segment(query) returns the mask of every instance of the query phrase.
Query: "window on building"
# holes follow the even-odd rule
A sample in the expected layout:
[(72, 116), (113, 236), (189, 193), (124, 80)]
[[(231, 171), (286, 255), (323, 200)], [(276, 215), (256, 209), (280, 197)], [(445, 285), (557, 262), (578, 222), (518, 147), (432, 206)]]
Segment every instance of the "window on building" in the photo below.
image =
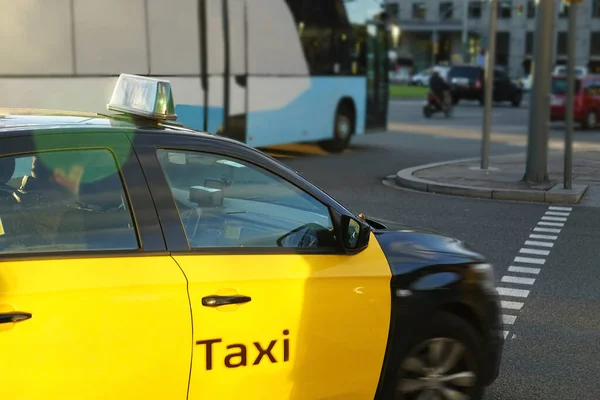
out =
[(533, 32), (527, 32), (525, 36), (525, 54), (528, 55), (532, 55), (534, 51), (534, 36)]
[(501, 19), (510, 19), (512, 16), (512, 0), (500, 0), (502, 1), (498, 1), (498, 18)]
[(567, 32), (559, 32), (557, 37), (556, 48), (557, 55), (566, 55), (567, 53)]
[(454, 7), (452, 2), (448, 1), (444, 1), (446, 2), (441, 2), (439, 5), (439, 18), (440, 20), (444, 20), (451, 19), (453, 16)]
[(471, 19), (480, 19), (482, 15), (482, 4), (480, 0), (475, 0), (477, 1), (470, 1), (468, 5), (468, 17)]
[(600, 56), (600, 32), (592, 32), (590, 38), (590, 51), (589, 51), (591, 56)]
[(509, 54), (510, 42), (510, 32), (498, 32), (496, 38), (496, 66), (504, 66), (508, 65)]
[(600, 18), (600, 0), (593, 0), (592, 11), (592, 17), (595, 18)]
[(470, 36), (469, 39), (468, 43), (469, 49), (469, 54), (471, 58), (472, 59), (476, 59), (474, 58), (481, 54), (481, 38), (474, 36)]
[(388, 14), (392, 19), (396, 19), (396, 20), (400, 19), (400, 13), (399, 4), (397, 3), (387, 3), (386, 5), (386, 9)]
[(412, 4), (412, 18), (418, 20), (425, 20), (426, 18), (426, 6), (424, 2), (418, 2)]
[(528, 19), (532, 19), (535, 18), (536, 12), (536, 7), (535, 0), (528, 0), (527, 5), (527, 17)]
[(558, 13), (559, 18), (567, 18), (569, 14), (569, 11), (570, 7), (561, 3), (561, 6), (559, 6), (559, 15)]

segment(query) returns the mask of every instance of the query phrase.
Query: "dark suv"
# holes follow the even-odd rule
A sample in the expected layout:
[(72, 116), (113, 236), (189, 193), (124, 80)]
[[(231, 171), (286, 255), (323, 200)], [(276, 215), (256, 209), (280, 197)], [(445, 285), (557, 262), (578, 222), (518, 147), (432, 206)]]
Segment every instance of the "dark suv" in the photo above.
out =
[[(468, 100), (477, 100), (482, 106), (484, 103), (484, 70), (482, 67), (473, 65), (460, 65), (451, 67), (447, 75), (447, 80), (451, 88), (451, 92), (454, 105), (463, 99)], [(510, 79), (508, 75), (502, 68), (496, 67), (494, 71), (493, 102), (509, 102), (515, 107), (519, 107), (521, 103), (523, 95), (522, 88), (517, 85)]]

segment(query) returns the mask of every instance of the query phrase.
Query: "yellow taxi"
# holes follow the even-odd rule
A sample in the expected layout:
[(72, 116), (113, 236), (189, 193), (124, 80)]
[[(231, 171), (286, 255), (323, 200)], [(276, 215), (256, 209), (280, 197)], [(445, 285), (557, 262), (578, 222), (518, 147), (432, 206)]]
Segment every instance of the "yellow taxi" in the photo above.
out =
[(479, 399), (498, 374), (503, 346), (502, 325), (492, 268), (483, 257), (457, 240), (435, 233), (355, 214), (288, 167), (257, 150), (239, 142), (187, 129), (177, 124), (169, 81), (131, 75), (120, 75), (106, 114), (20, 109), (0, 109), (0, 399), (20, 400), (59, 399), (397, 399)]

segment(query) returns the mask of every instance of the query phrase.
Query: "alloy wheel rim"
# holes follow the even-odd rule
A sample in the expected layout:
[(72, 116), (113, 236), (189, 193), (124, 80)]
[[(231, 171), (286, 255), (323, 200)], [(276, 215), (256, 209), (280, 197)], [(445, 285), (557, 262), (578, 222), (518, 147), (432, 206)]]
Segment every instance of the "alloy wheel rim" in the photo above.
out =
[(449, 338), (434, 338), (423, 342), (414, 349), (401, 366), (401, 375), (396, 388), (397, 398), (408, 400), (471, 400), (469, 393), (477, 383), (477, 377), (475, 372), (476, 364), (473, 356), (463, 343)]

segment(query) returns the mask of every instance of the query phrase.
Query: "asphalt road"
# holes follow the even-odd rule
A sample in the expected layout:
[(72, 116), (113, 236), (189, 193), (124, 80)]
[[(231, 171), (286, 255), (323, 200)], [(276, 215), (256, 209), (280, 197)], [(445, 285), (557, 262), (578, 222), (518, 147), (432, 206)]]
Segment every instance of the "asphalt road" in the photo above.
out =
[[(442, 114), (436, 114), (429, 119), (425, 119), (422, 112), (422, 100), (413, 100), (409, 101), (393, 101), (389, 103), (389, 115), (390, 129), (408, 132), (414, 131), (413, 126), (418, 125), (430, 127), (431, 132), (436, 132), (435, 128), (449, 128), (460, 129), (474, 133), (473, 138), (477, 139), (481, 137), (481, 133), (483, 121), (483, 108), (477, 102), (462, 101), (454, 108), (452, 118), (447, 118)], [(496, 142), (503, 141), (508, 144), (513, 136), (513, 143), (524, 143), (519, 140), (525, 140), (528, 132), (529, 110), (529, 99), (527, 95), (521, 107), (515, 108), (508, 103), (495, 104), (492, 110), (492, 140)], [(587, 131), (583, 130), (576, 123), (574, 136), (574, 140), (600, 142), (600, 130)], [(550, 129), (550, 138), (558, 142), (564, 141), (565, 124), (561, 122), (549, 123)]]
[[(451, 121), (440, 116), (424, 121), (418, 102), (407, 103), (390, 103), (390, 126), (419, 126), (422, 130), (414, 134), (398, 128), (395, 132), (368, 135), (354, 140), (352, 149), (340, 155), (316, 154), (282, 159), (289, 165), (356, 211), (436, 230), (464, 240), (489, 257), (495, 266), (497, 285), (513, 296), (502, 297), (509, 309), (505, 310), (508, 335), (500, 378), (487, 392), (485, 400), (582, 399), (600, 399), (600, 272), (596, 248), (600, 208), (573, 206), (571, 210), (549, 210), (548, 205), (455, 197), (417, 192), (383, 185), (381, 180), (398, 170), (426, 163), (478, 156), (480, 149), (479, 137), (460, 133), (480, 129), (481, 111), (479, 105), (459, 104)], [(504, 132), (507, 136), (493, 142), (492, 152), (496, 154), (523, 152), (528, 110), (499, 105), (494, 109), (493, 132)], [(577, 132), (576, 139), (600, 142), (600, 132)], [(540, 241), (532, 235), (546, 235), (545, 247), (525, 245), (526, 241)], [(540, 264), (516, 263), (515, 257), (536, 258)], [(440, 127), (453, 127), (457, 131), (446, 135), (435, 130)], [(523, 249), (533, 249), (535, 254), (523, 254)], [(555, 128), (554, 137), (560, 138), (560, 128)], [(540, 230), (554, 229), (553, 234)]]

